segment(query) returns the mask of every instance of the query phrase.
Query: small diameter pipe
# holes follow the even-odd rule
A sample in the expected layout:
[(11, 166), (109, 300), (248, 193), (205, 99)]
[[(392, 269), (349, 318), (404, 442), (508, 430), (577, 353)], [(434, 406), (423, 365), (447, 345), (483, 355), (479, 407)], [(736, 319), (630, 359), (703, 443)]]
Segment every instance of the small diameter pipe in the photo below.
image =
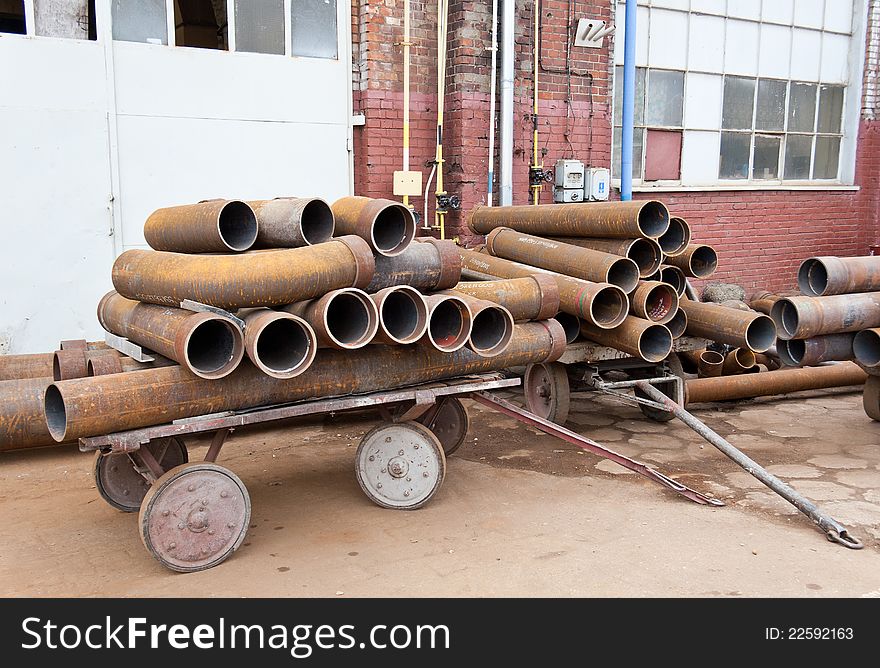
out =
[(709, 245), (690, 244), (682, 252), (677, 255), (667, 257), (667, 263), (682, 270), (687, 277), (691, 277), (704, 279), (715, 273), (718, 263), (718, 258), (716, 250)]
[(855, 335), (852, 344), (854, 354), (857, 361), (864, 366), (873, 368), (880, 366), (880, 328), (871, 328), (863, 330)]
[(630, 296), (630, 312), (638, 317), (661, 324), (668, 324), (679, 310), (679, 297), (674, 287), (665, 283), (656, 281), (640, 281), (639, 285)]
[(373, 342), (394, 345), (402, 345), (414, 343), (424, 336), (428, 326), (428, 308), (424, 298), (414, 287), (401, 285), (385, 288), (370, 296), (378, 309), (380, 327)]
[(186, 253), (241, 252), (250, 249), (258, 238), (258, 223), (255, 213), (247, 203), (236, 200), (210, 200), (204, 202), (158, 209), (149, 216), (144, 225), (144, 237), (150, 247), (156, 250)]
[(248, 201), (258, 220), (258, 234), (255, 247), (264, 248), (283, 248), (308, 246), (328, 241), (333, 237), (335, 230), (335, 220), (329, 204), (321, 198), (278, 198), (270, 200)]
[(815, 366), (824, 362), (833, 361), (848, 361), (854, 359), (854, 339), (857, 335), (853, 333), (844, 333), (840, 334), (832, 334), (805, 339), (795, 339), (789, 340), (778, 338), (777, 343), (777, 351), (781, 362), (787, 366)]
[(807, 259), (800, 265), (797, 278), (799, 288), (806, 296), (823, 296), (876, 291), (880, 289), (880, 256), (864, 256), (862, 257), (815, 257)]
[(375, 338), (379, 327), (379, 314), (375, 303), (367, 293), (357, 288), (345, 288), (332, 291), (318, 299), (293, 304), (283, 307), (283, 311), (299, 316), (308, 322), (316, 333), (319, 346), (340, 349), (353, 350), (367, 345)]
[(647, 238), (621, 239), (586, 238), (576, 237), (558, 237), (550, 236), (549, 239), (560, 242), (626, 257), (635, 262), (638, 267), (640, 278), (647, 278), (659, 270), (663, 259), (663, 251), (656, 240)]
[(718, 352), (705, 350), (699, 355), (698, 370), (698, 375), (703, 378), (708, 377), (717, 377), (722, 375), (724, 359), (724, 356)]
[(650, 362), (659, 362), (666, 358), (672, 350), (673, 341), (671, 333), (665, 326), (629, 315), (619, 327), (610, 330), (600, 329), (587, 322), (581, 322), (581, 333), (585, 338), (602, 345), (608, 346)]
[(724, 307), (716, 304), (695, 302), (688, 299), (681, 299), (680, 308), (686, 311), (688, 319), (687, 333), (736, 347), (747, 348), (754, 352), (765, 352), (776, 343), (777, 331), (772, 319), (762, 314)]
[(675, 256), (685, 252), (690, 243), (691, 237), (691, 230), (689, 224), (683, 219), (679, 217), (671, 216), (669, 229), (657, 240), (664, 254), (668, 256)]
[(872, 293), (859, 293), (819, 297), (798, 296), (779, 299), (771, 308), (771, 316), (778, 327), (779, 339), (804, 339), (827, 334), (853, 332), (880, 326), (880, 291)]
[(86, 377), (88, 373), (87, 359), (83, 350), (71, 349), (66, 350), (59, 350), (53, 353), (53, 365), (52, 375), (55, 381)]
[(724, 358), (722, 369), (722, 375), (732, 375), (746, 372), (756, 366), (756, 357), (753, 351), (743, 348), (736, 348), (728, 353)]
[(365, 239), (376, 253), (387, 256), (393, 256), (402, 253), (415, 237), (415, 220), (410, 209), (397, 201), (356, 196), (347, 196), (335, 201), (331, 207), (335, 218), (336, 233), (342, 235), (355, 235)]
[(315, 358), (317, 349), (317, 336), (312, 327), (303, 319), (290, 313), (266, 309), (256, 309), (244, 314), (245, 328), (245, 349), (248, 357), (255, 366), (271, 377), (281, 379), (292, 378), (306, 371)]
[(420, 341), (425, 345), (429, 345), (442, 352), (451, 353), (463, 348), (469, 341), (472, 328), (472, 314), (467, 304), (462, 298), (445, 294), (426, 295), (425, 300), (428, 307), (428, 329)]
[(687, 327), (687, 314), (680, 307), (676, 310), (675, 314), (671, 320), (665, 324), (670, 331), (674, 339), (678, 339), (685, 334)]
[(514, 327), (514, 318), (508, 310), (497, 303), (450, 291), (446, 293), (462, 299), (467, 305), (471, 313), (472, 321), (471, 333), (467, 344), (470, 349), (484, 357), (493, 357), (502, 353), (508, 346), (512, 338)]

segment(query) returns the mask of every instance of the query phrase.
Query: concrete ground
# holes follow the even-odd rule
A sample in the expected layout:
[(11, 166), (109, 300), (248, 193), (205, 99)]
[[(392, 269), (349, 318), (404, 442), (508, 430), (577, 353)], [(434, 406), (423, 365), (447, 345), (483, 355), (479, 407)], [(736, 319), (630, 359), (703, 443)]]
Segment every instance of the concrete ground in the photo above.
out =
[[(414, 512), (388, 511), (371, 504), (361, 492), (352, 472), (356, 443), (372, 423), (341, 415), (315, 423), (239, 432), (231, 438), (220, 459), (248, 485), (253, 505), (252, 526), (243, 547), (222, 566), (186, 576), (167, 571), (147, 554), (138, 536), (136, 516), (116, 512), (99, 498), (92, 479), (93, 458), (68, 447), (0, 455), (0, 593), (9, 596), (868, 596), (880, 597), (880, 425), (863, 415), (860, 394), (835, 391), (704, 407), (695, 412), (720, 433), (819, 504), (867, 544), (863, 551), (852, 551), (831, 543), (807, 520), (680, 423), (659, 424), (645, 420), (636, 408), (586, 393), (573, 396), (570, 426), (598, 441), (645, 462), (695, 488), (725, 500), (726, 508), (700, 507), (643, 478), (482, 407), (469, 404), (473, 427), (465, 445), (449, 461), (445, 484), (427, 507)], [(203, 455), (205, 443), (191, 446), (191, 460)]]

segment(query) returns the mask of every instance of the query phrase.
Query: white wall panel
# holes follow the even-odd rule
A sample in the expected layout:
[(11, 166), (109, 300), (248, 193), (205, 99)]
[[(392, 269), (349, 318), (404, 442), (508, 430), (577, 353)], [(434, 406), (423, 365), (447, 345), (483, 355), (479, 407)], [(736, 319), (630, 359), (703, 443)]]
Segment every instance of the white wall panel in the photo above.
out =
[(713, 184), (717, 182), (720, 150), (720, 132), (684, 131), (681, 165), (681, 179), (682, 185), (702, 185)]
[(824, 83), (846, 83), (848, 76), (848, 60), (850, 45), (850, 37), (831, 33), (823, 33), (822, 40), (822, 48), (820, 72), (820, 80)]
[(757, 72), (759, 39), (759, 25), (755, 23), (737, 20), (727, 20), (727, 26), (726, 39), (724, 49), (724, 65), (726, 73), (750, 76), (755, 76)]
[(724, 15), (726, 11), (726, 3), (722, 0), (691, 0), (691, 11), (710, 14)]
[(724, 19), (719, 17), (692, 15), (689, 36), (688, 68), (712, 72), (722, 72), (724, 63)]
[[(824, 21), (824, 8), (825, 0), (796, 0), (795, 4), (794, 19), (794, 25), (815, 28), (821, 28)], [(843, 3), (849, 0), (831, 0), (831, 2)]]
[(728, 16), (738, 18), (743, 18), (756, 21), (760, 19), (761, 13), (761, 0), (728, 0), (727, 4), (728, 8)]
[(689, 0), (652, 0), (652, 6), (676, 9), (686, 11), (689, 9)]
[(794, 4), (795, 0), (766, 0), (762, 6), (762, 21), (790, 25), (792, 24), (794, 13)]
[(810, 81), (816, 81), (819, 74), (821, 47), (821, 32), (796, 28), (793, 31), (792, 44), (791, 75), (793, 80)]
[(845, 33), (851, 33), (853, 24), (854, 5), (853, 0), (827, 0), (825, 5), (824, 24), (824, 29)]
[(721, 113), (723, 82), (723, 76), (690, 72), (686, 75), (685, 90), (684, 127), (696, 129), (721, 129)]
[(763, 24), (760, 29), (761, 33), (759, 64), (758, 70), (759, 76), (773, 78), (788, 78), (790, 71), (792, 30), (790, 27), (770, 24)]
[(681, 12), (652, 9), (650, 17), (649, 48), (649, 62), (652, 67), (685, 70), (687, 64), (688, 30), (688, 15)]
[(636, 62), (637, 66), (647, 66), (648, 62), (649, 36), (649, 9), (645, 7), (637, 7), (637, 14), (636, 45)]

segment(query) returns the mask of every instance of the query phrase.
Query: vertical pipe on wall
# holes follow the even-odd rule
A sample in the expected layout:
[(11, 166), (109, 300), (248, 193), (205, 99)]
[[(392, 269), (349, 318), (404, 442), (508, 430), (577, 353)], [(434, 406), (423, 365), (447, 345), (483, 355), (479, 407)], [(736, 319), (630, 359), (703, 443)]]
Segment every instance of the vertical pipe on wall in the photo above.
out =
[[(404, 7), (403, 74), (403, 139), (402, 170), (408, 173), (410, 164), (410, 48), (411, 44), (410, 11), (410, 0), (405, 0)], [(409, 208), (409, 195), (403, 195), (403, 204)]]
[(498, 0), (493, 0), (492, 10), (491, 55), (490, 90), (488, 168), (487, 206), (493, 206), (495, 144), (495, 120), (497, 73), (496, 74), (498, 45), (497, 40), (498, 14)]
[[(538, 125), (539, 121), (538, 108), (539, 75), (538, 70), (539, 65), (540, 25), (540, 0), (534, 0), (533, 12), (534, 16), (533, 39), (533, 113), (532, 117), (533, 125), (533, 157), (532, 170), (543, 170), (543, 162), (539, 163), (539, 145)], [(539, 182), (531, 186), (533, 205), (539, 205), (542, 187)]]
[(501, 77), (500, 168), (501, 172), (500, 185), (500, 205), (505, 206), (512, 205), (513, 146), (514, 98), (513, 100), (515, 41), (514, 37), (515, 25), (515, 0), (503, 0), (502, 17), (502, 43), (501, 50), (502, 68)]
[(627, 201), (632, 199), (632, 174), (634, 119), (636, 30), (637, 16), (637, 0), (627, 0), (625, 6), (624, 41), (624, 67), (622, 113), (620, 188), (621, 200)]

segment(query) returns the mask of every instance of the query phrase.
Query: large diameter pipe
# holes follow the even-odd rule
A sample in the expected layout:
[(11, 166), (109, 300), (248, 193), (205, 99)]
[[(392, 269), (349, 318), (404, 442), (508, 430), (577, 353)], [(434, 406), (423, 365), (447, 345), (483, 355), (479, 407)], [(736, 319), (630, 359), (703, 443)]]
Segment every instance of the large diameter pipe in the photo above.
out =
[(838, 364), (794, 369), (783, 369), (761, 373), (689, 380), (685, 382), (686, 392), (686, 404), (732, 400), (776, 395), (802, 391), (864, 384), (867, 374), (855, 364), (850, 362), (843, 362)]
[(379, 314), (375, 303), (365, 291), (355, 288), (343, 288), (330, 292), (318, 299), (301, 302), (285, 306), (284, 311), (303, 318), (314, 329), (320, 347), (352, 350), (360, 348), (370, 343), (377, 334), (379, 326)]
[(312, 327), (303, 319), (289, 313), (265, 309), (256, 309), (244, 314), (245, 328), (244, 344), (247, 356), (256, 367), (271, 377), (281, 379), (292, 378), (304, 372), (314, 360), (317, 348), (317, 337)]
[(0, 381), (0, 452), (28, 448), (40, 447), (57, 444), (51, 436), (43, 412), (43, 400), (46, 390), (54, 382), (52, 377)]
[(629, 258), (638, 266), (640, 278), (645, 278), (657, 272), (663, 260), (663, 252), (658, 242), (653, 239), (644, 238), (626, 239), (615, 239), (568, 237), (554, 237), (549, 238), (555, 241)]
[(865, 367), (876, 367), (880, 366), (880, 328), (869, 328), (861, 331), (855, 335), (852, 344), (853, 352), (856, 360)]
[(691, 229), (688, 223), (681, 217), (671, 216), (668, 230), (656, 240), (665, 255), (670, 256), (676, 256), (686, 251), (691, 241)]
[(424, 336), (428, 326), (428, 308), (424, 298), (414, 287), (404, 285), (385, 288), (370, 296), (377, 307), (379, 318), (379, 330), (373, 342), (396, 345), (402, 345), (414, 343)]
[(686, 276), (697, 278), (707, 278), (716, 272), (718, 262), (718, 258), (716, 250), (709, 245), (689, 244), (682, 252), (677, 255), (667, 257), (667, 263), (682, 270)]
[(466, 303), (471, 314), (472, 322), (471, 332), (467, 344), (470, 349), (482, 356), (493, 357), (502, 353), (509, 344), (513, 334), (514, 324), (514, 318), (506, 308), (497, 303), (477, 298), (453, 290), (446, 293), (461, 299)]
[(335, 229), (335, 220), (329, 204), (321, 198), (279, 198), (268, 200), (249, 201), (248, 205), (254, 210), (258, 224), (258, 232), (255, 246), (262, 248), (286, 248), (308, 246), (328, 241), (333, 237)]
[(594, 283), (556, 273), (543, 270), (489, 255), (468, 250), (460, 249), (463, 270), (467, 269), (474, 277), (481, 278), (491, 277), (508, 279), (528, 277), (536, 274), (552, 276), (557, 284), (560, 300), (560, 310), (592, 323), (601, 328), (612, 328), (618, 326), (626, 318), (629, 308), (628, 296), (619, 287), (601, 283)]
[(53, 373), (53, 365), (54, 353), (38, 353), (34, 354), (0, 355), (0, 381), (47, 377), (51, 377)]
[(198, 376), (209, 379), (221, 378), (232, 372), (242, 360), (244, 353), (243, 332), (233, 320), (208, 312), (192, 312), (187, 310), (143, 303), (125, 298), (112, 290), (100, 300), (97, 310), (98, 321), (105, 330), (128, 339), (179, 363)]
[(799, 268), (797, 279), (800, 290), (807, 296), (823, 296), (876, 291), (880, 290), (880, 256), (864, 256), (862, 257), (813, 257), (803, 261)]
[(630, 312), (637, 317), (661, 324), (666, 324), (672, 320), (679, 309), (679, 297), (674, 287), (665, 283), (657, 281), (640, 281), (638, 286), (630, 296)]
[(722, 375), (733, 375), (747, 372), (756, 365), (756, 357), (753, 351), (743, 348), (737, 348), (730, 351), (724, 358), (722, 369)]
[(255, 213), (247, 203), (236, 200), (210, 200), (201, 203), (162, 208), (154, 211), (147, 219), (144, 225), (144, 236), (150, 247), (156, 250), (186, 253), (238, 252), (245, 251), (252, 247), (258, 237), (258, 225)]
[(79, 379), (56, 383), (46, 390), (44, 406), (49, 431), (57, 441), (100, 435), (165, 423), (178, 419), (229, 410), (237, 410), (320, 397), (329, 397), (385, 390), (461, 376), (557, 360), (565, 350), (564, 334), (559, 324), (551, 320), (517, 325), (506, 352), (491, 358), (481, 357), (466, 347), (450, 354), (425, 346), (389, 346), (364, 348), (356, 351), (328, 350), (322, 352), (306, 372), (294, 379), (280, 380), (268, 377), (249, 363), (242, 364), (237, 371), (221, 381), (208, 381), (197, 377), (179, 366), (104, 377)]
[(425, 301), (428, 308), (428, 327), (421, 340), (424, 345), (432, 347), (442, 352), (450, 353), (461, 349), (468, 343), (472, 329), (473, 321), (472, 314), (468, 305), (462, 297), (445, 294), (433, 294), (425, 297)]
[(497, 228), (488, 234), (486, 242), (486, 249), (490, 255), (518, 262), (588, 281), (617, 285), (627, 294), (636, 288), (639, 278), (639, 268), (631, 259), (612, 254), (563, 243), (515, 231), (508, 228)]
[(559, 310), (560, 302), (558, 286), (552, 276), (536, 274), (529, 277), (487, 281), (461, 282), (454, 287), (455, 291), (480, 299), (494, 302), (506, 308), (516, 321), (541, 320), (552, 318)]
[(854, 340), (856, 333), (843, 333), (841, 334), (832, 334), (804, 339), (794, 339), (790, 340), (782, 339), (777, 339), (777, 351), (781, 362), (787, 366), (815, 366), (824, 362), (835, 361), (846, 361), (854, 359)]
[(771, 316), (776, 324), (781, 339), (804, 339), (826, 334), (852, 332), (880, 326), (880, 292), (874, 292), (818, 297), (798, 296), (779, 299), (774, 305), (771, 311)]
[(684, 298), (680, 303), (680, 308), (685, 310), (688, 320), (687, 333), (736, 347), (746, 348), (754, 352), (766, 352), (776, 341), (776, 328), (773, 321), (766, 315), (724, 307), (716, 304), (696, 302)]
[(666, 358), (672, 350), (673, 340), (671, 333), (665, 326), (632, 316), (628, 316), (621, 325), (613, 329), (600, 329), (587, 322), (581, 322), (581, 333), (585, 338), (600, 344), (611, 347), (650, 362), (659, 362)]
[(766, 291), (760, 291), (753, 294), (750, 298), (748, 304), (751, 309), (763, 313), (767, 315), (771, 315), (771, 311), (774, 304), (783, 297), (774, 293)]
[(372, 293), (396, 285), (407, 285), (427, 291), (437, 291), (452, 288), (458, 283), (461, 273), (461, 261), (457, 245), (452, 240), (439, 240), (431, 238), (417, 238), (415, 243), (411, 243), (403, 252), (391, 257), (380, 255), (375, 257), (375, 273), (365, 291)]
[(357, 236), (346, 236), (321, 244), (301, 248), (259, 251), (234, 255), (193, 255), (142, 250), (129, 250), (122, 253), (113, 264), (112, 281), (117, 292), (130, 299), (177, 307), (186, 299), (226, 309), (284, 305), (321, 296), (330, 290), (346, 287), (365, 287), (371, 281), (375, 265), (373, 255), (367, 243)]
[(561, 206), (553, 204), (525, 206), (495, 207), (476, 206), (472, 211), (468, 222), (471, 229), (478, 234), (486, 234), (499, 227), (506, 227), (525, 233), (547, 236), (618, 238), (626, 239), (640, 237), (658, 238), (667, 231), (669, 224), (669, 212), (661, 202), (647, 200), (634, 202), (602, 202), (574, 203)]
[(408, 247), (415, 237), (416, 227), (414, 216), (409, 208), (396, 201), (356, 196), (349, 196), (338, 199), (331, 207), (336, 223), (337, 234), (359, 236), (367, 241), (376, 253), (387, 256), (393, 256), (401, 253)]

